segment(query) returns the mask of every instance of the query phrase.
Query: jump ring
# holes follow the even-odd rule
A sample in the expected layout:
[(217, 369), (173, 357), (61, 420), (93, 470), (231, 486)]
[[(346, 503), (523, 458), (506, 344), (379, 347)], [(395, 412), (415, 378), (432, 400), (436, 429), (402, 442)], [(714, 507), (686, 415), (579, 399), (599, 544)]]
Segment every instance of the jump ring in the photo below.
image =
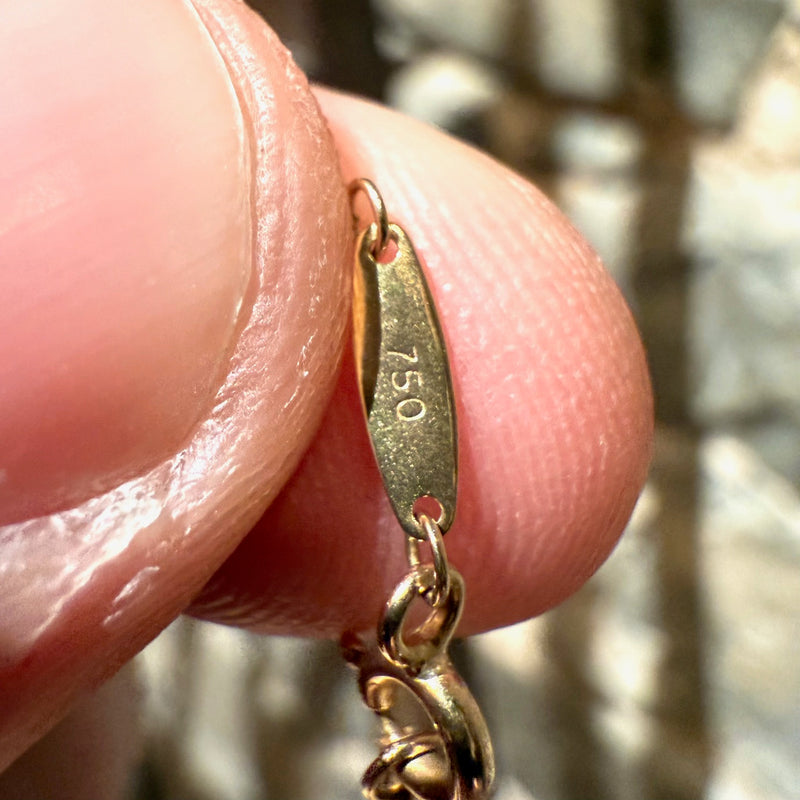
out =
[[(424, 597), (431, 606), (436, 608), (443, 602), (450, 592), (450, 570), (445, 548), (442, 531), (437, 523), (425, 514), (421, 514), (418, 521), (425, 535), (425, 539), (430, 546), (435, 580), (432, 588), (425, 587)], [(421, 565), (420, 550), (420, 540), (414, 537), (406, 536), (406, 553), (409, 566), (413, 569)]]
[(347, 189), (352, 202), (356, 194), (362, 192), (366, 193), (377, 230), (377, 237), (372, 246), (372, 253), (374, 257), (378, 257), (390, 241), (391, 236), (387, 211), (382, 196), (373, 182), (365, 178), (359, 178), (352, 181)]

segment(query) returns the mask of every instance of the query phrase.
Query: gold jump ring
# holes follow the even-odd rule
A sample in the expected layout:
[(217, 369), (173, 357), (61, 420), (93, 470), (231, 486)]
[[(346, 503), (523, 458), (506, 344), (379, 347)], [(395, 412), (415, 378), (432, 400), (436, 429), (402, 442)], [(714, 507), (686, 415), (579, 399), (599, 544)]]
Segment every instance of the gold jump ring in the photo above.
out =
[(377, 237), (372, 246), (373, 256), (378, 257), (390, 241), (390, 235), (388, 215), (382, 196), (373, 182), (365, 178), (360, 178), (351, 182), (348, 188), (348, 192), (351, 202), (360, 191), (366, 194), (377, 230)]

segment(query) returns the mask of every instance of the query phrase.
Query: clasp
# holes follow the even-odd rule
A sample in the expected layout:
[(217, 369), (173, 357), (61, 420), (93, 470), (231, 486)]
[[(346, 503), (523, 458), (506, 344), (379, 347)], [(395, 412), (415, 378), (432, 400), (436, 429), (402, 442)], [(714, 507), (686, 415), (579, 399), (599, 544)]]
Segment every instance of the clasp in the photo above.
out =
[(367, 644), (361, 637), (351, 636), (342, 640), (345, 657), (359, 672), (359, 685), (365, 704), (378, 715), (381, 725), (380, 754), (367, 769), (362, 781), (367, 800), (484, 800), (489, 797), (494, 780), (494, 759), (488, 729), (478, 706), (447, 654), (446, 648), (460, 617), (464, 590), (462, 577), (451, 568), (448, 594), (439, 606), (432, 609), (426, 621), (409, 635), (404, 632), (406, 618), (414, 599), (431, 595), (436, 581), (432, 566), (422, 566), (411, 570), (395, 590), (380, 626), (378, 644)]

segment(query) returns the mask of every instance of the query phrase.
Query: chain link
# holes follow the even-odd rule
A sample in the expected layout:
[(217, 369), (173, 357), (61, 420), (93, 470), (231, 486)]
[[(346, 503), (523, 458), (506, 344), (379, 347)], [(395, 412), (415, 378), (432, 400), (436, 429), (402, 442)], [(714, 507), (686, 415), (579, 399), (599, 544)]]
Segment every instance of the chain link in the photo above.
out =
[(372, 181), (364, 178), (360, 178), (352, 182), (348, 188), (349, 195), (352, 201), (359, 192), (363, 192), (367, 197), (373, 218), (374, 231), (370, 231), (373, 238), (370, 249), (373, 258), (379, 258), (383, 251), (389, 243), (391, 236), (387, 211), (382, 196)]
[[(419, 522), (430, 549), (435, 580), (433, 586), (419, 587), (422, 595), (431, 607), (438, 608), (448, 596), (450, 591), (450, 568), (447, 558), (442, 531), (437, 522), (425, 514), (420, 514)], [(420, 550), (421, 540), (407, 535), (406, 540), (406, 553), (409, 566), (412, 570), (422, 565)]]

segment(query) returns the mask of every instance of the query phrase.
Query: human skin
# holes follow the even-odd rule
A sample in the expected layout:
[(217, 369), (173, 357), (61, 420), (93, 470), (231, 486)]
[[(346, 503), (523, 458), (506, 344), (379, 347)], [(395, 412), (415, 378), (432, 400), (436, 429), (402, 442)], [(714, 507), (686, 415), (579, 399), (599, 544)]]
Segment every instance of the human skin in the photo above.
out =
[(632, 318), (613, 283), (581, 237), (534, 187), (487, 157), (429, 128), (371, 104), (309, 87), (271, 32), (237, 0), (84, 0), (34, 0), (0, 10), (0, 109), (0, 299), (0, 591), (0, 769), (14, 759), (184, 610), (267, 633), (332, 636), (373, 625), (387, 592), (403, 572), (402, 537), (385, 500), (361, 419), (347, 340), (353, 229), (344, 184), (360, 174), (376, 180), (393, 217), (407, 229), (425, 262), (447, 339), (458, 399), (461, 477), (457, 521), (447, 536), (448, 554), (465, 578), (469, 594), (462, 633), (508, 624), (543, 611), (573, 592), (603, 562), (624, 527), (646, 474), (652, 430), (652, 405), (644, 356)]

